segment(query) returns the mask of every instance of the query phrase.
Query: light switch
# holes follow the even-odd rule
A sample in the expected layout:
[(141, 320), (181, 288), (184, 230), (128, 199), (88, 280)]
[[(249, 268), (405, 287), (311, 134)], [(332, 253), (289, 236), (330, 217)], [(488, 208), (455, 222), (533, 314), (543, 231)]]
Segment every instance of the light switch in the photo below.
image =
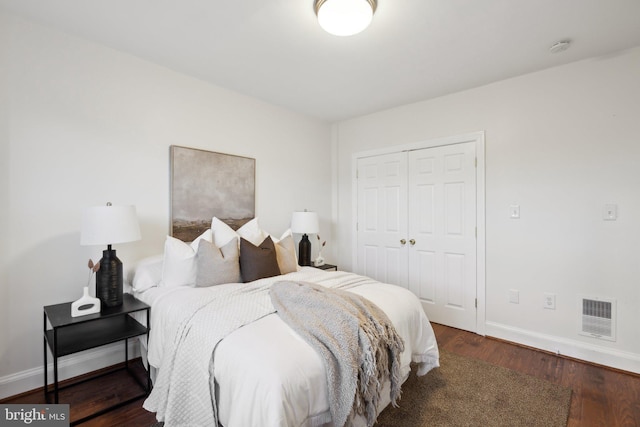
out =
[(617, 205), (615, 204), (606, 204), (604, 208), (603, 215), (603, 219), (606, 220), (610, 221), (617, 220)]
[(512, 219), (519, 219), (520, 217), (520, 206), (518, 205), (512, 205), (509, 207), (510, 217)]
[(509, 301), (510, 303), (519, 304), (519, 290), (510, 289), (509, 292)]

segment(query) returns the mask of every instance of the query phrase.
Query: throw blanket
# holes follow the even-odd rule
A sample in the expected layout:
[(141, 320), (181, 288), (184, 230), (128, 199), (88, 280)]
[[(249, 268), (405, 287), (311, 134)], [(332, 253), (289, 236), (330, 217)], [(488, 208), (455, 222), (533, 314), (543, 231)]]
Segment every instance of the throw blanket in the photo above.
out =
[(209, 380), (213, 375), (213, 361), (214, 349), (221, 340), (236, 329), (274, 312), (268, 293), (268, 282), (257, 286), (255, 282), (246, 284), (221, 285), (216, 293), (209, 292), (204, 288), (190, 288), (185, 291), (187, 301), (173, 314), (180, 317), (176, 322), (170, 336), (175, 338), (170, 342), (164, 342), (167, 347), (152, 392), (142, 406), (146, 409), (155, 413), (159, 421), (165, 420), (165, 426), (218, 426), (218, 421), (215, 391), (211, 389)]
[(350, 423), (354, 414), (365, 415), (368, 426), (373, 426), (377, 417), (377, 407), (383, 382), (389, 377), (391, 384), (391, 402), (395, 406), (400, 393), (401, 380), (400, 369), (400, 355), (404, 349), (403, 341), (384, 312), (369, 300), (353, 293), (304, 282), (283, 281), (273, 284), (270, 293), (272, 302), (279, 316), (309, 344), (318, 352), (324, 362), (328, 385), (330, 410), (334, 426), (340, 427)]

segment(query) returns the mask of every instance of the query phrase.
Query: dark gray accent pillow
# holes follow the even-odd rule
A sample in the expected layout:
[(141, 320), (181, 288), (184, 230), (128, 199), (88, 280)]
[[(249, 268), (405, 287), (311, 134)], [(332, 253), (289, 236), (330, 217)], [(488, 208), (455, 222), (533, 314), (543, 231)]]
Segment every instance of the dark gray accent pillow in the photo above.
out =
[(196, 287), (206, 287), (228, 283), (240, 283), (241, 281), (238, 246), (237, 239), (234, 238), (221, 248), (216, 247), (214, 244), (204, 239), (200, 239), (196, 256)]
[(270, 235), (258, 247), (243, 238), (240, 239), (240, 266), (242, 278), (244, 282), (248, 282), (264, 278), (280, 275), (275, 247)]

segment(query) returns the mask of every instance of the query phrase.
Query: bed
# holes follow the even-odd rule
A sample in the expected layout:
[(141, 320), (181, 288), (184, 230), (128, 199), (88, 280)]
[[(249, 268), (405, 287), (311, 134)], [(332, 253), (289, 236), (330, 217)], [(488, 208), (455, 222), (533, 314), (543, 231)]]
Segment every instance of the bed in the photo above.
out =
[[(211, 416), (223, 427), (272, 426), (334, 426), (324, 362), (314, 349), (280, 317), (268, 300), (269, 289), (279, 282), (310, 283), (333, 289), (341, 289), (361, 296), (372, 302), (386, 314), (404, 343), (404, 350), (399, 357), (400, 376), (403, 383), (408, 376), (413, 362), (420, 376), (439, 365), (439, 354), (433, 330), (417, 298), (409, 290), (348, 272), (329, 272), (311, 267), (301, 267), (279, 258), (282, 274), (256, 279), (240, 285), (240, 281), (199, 287), (191, 283), (167, 283), (170, 246), (167, 242), (164, 255), (151, 258), (139, 267), (134, 278), (134, 295), (151, 306), (151, 330), (147, 347), (143, 347), (143, 354), (154, 377), (154, 390), (143, 406), (156, 413), (158, 419), (168, 427), (175, 425), (210, 425)], [(189, 245), (193, 258), (188, 269), (192, 282), (197, 266), (197, 257), (200, 240), (210, 240), (209, 247), (222, 249), (231, 233), (221, 232), (219, 224), (210, 235), (204, 235)], [(376, 411), (380, 413), (390, 402), (390, 381), (384, 381)], [(275, 240), (275, 248), (282, 247), (296, 260), (290, 234), (286, 234)], [(230, 326), (218, 326), (223, 318), (234, 317), (245, 310), (248, 314)], [(259, 245), (265, 234), (257, 231), (253, 236), (244, 229), (244, 234)], [(368, 425), (365, 417), (357, 416), (349, 421), (350, 425)], [(188, 244), (182, 244), (182, 261), (189, 258)], [(176, 337), (199, 336), (190, 343), (185, 343)], [(235, 263), (243, 266), (241, 251), (239, 247)], [(251, 297), (238, 296), (239, 289), (249, 290)], [(244, 265), (251, 260), (253, 266), (256, 260), (247, 255)], [(203, 308), (213, 306), (208, 315)], [(173, 246), (181, 244), (171, 240)], [(232, 263), (234, 258), (227, 254)]]

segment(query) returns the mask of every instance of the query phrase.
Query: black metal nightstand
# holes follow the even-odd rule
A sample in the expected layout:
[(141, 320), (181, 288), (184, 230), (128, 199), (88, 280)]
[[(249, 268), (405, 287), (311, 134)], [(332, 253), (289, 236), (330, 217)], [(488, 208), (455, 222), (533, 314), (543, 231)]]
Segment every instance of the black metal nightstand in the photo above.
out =
[[(149, 326), (150, 306), (136, 299), (131, 294), (124, 294), (123, 303), (120, 307), (103, 307), (101, 312), (77, 317), (71, 317), (71, 302), (44, 307), (43, 325), (44, 341), (44, 387), (45, 401), (50, 404), (49, 395), (53, 392), (55, 404), (59, 403), (59, 390), (76, 385), (76, 383), (60, 387), (58, 381), (58, 358), (71, 354), (123, 340), (125, 341), (125, 360), (124, 367), (131, 375), (142, 388), (143, 393), (78, 420), (73, 421), (71, 425), (79, 423), (148, 395), (151, 389), (150, 373), (147, 369), (146, 385), (129, 368), (128, 339), (143, 335), (148, 335), (150, 328), (141, 324), (132, 317), (130, 313), (141, 311), (146, 311), (146, 324)], [(47, 347), (51, 351), (53, 358), (54, 384), (51, 392), (48, 382), (48, 376)], [(116, 371), (111, 370), (88, 379), (93, 379)], [(47, 329), (47, 319), (51, 325), (52, 329)]]
[(335, 265), (328, 264), (324, 264), (320, 266), (316, 266), (314, 265), (313, 267), (324, 270), (329, 271), (337, 271), (337, 266)]

